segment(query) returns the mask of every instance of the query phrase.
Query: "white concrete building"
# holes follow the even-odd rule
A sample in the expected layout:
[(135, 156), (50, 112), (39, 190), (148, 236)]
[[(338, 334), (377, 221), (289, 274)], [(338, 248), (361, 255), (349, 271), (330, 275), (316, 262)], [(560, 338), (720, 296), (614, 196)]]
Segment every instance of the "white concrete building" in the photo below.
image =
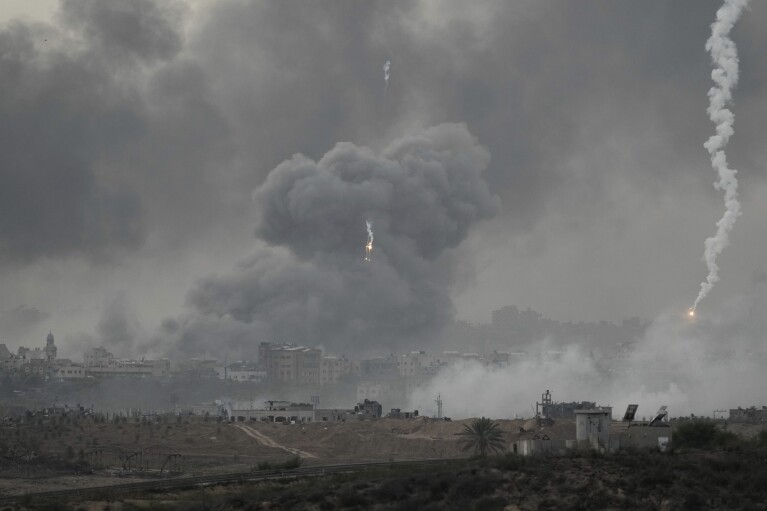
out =
[(53, 377), (57, 379), (62, 379), (66, 380), (73, 379), (83, 379), (87, 377), (87, 368), (82, 364), (73, 363), (69, 360), (59, 360), (53, 372)]
[(220, 366), (215, 368), (216, 374), (219, 379), (224, 379), (241, 382), (261, 382), (266, 380), (267, 376), (267, 371), (258, 367), (254, 364), (249, 364), (240, 362), (236, 362), (225, 366)]

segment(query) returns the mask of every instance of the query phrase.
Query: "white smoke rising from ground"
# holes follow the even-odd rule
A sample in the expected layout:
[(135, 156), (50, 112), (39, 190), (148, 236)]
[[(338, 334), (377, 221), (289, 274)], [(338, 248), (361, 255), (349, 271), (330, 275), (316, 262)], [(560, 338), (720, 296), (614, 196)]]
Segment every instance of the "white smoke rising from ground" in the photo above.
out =
[(704, 258), (709, 272), (705, 281), (701, 283), (700, 290), (692, 308), (693, 312), (700, 302), (710, 291), (715, 283), (720, 279), (717, 258), (729, 244), (729, 234), (741, 212), (738, 193), (737, 171), (728, 167), (724, 148), (733, 134), (734, 114), (725, 106), (732, 101), (732, 90), (738, 83), (738, 59), (736, 46), (728, 36), (742, 11), (748, 5), (748, 0), (727, 0), (717, 13), (717, 19), (712, 25), (712, 34), (706, 43), (706, 50), (710, 52), (714, 67), (711, 75), (715, 84), (708, 92), (710, 103), (707, 111), (712, 122), (716, 123), (716, 135), (711, 136), (704, 145), (710, 154), (713, 168), (717, 171), (719, 179), (715, 184), (716, 190), (723, 190), (726, 210), (723, 217), (718, 221), (715, 235), (705, 240)]
[(433, 401), (439, 392), (444, 400), (444, 414), (455, 419), (484, 416), (496, 418), (531, 417), (534, 413), (534, 404), (546, 389), (550, 389), (555, 401), (595, 401), (598, 405), (613, 406), (613, 416), (620, 418), (629, 403), (639, 404), (638, 417), (649, 417), (662, 405), (667, 405), (672, 416), (700, 415), (711, 416), (714, 410), (765, 404), (763, 390), (767, 382), (767, 374), (762, 370), (767, 357), (763, 337), (766, 321), (753, 311), (762, 309), (767, 301), (767, 283), (761, 283), (753, 295), (740, 297), (725, 306), (720, 317), (691, 322), (678, 315), (661, 317), (655, 320), (643, 336), (626, 349), (617, 346), (612, 351), (593, 353), (575, 343), (562, 350), (545, 339), (525, 348), (526, 354), (513, 356), (507, 367), (487, 367), (475, 361), (443, 368), (432, 380), (411, 393), (407, 407), (429, 415), (436, 413)]

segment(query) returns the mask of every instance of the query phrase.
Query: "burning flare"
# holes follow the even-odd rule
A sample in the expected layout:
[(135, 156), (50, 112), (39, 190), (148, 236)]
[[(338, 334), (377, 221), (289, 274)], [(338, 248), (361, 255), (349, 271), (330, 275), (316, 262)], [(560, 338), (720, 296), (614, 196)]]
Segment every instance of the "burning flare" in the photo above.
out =
[(374, 237), (372, 227), (372, 223), (370, 220), (366, 220), (366, 225), (368, 238), (365, 247), (365, 261), (370, 262), (372, 257), (373, 245)]

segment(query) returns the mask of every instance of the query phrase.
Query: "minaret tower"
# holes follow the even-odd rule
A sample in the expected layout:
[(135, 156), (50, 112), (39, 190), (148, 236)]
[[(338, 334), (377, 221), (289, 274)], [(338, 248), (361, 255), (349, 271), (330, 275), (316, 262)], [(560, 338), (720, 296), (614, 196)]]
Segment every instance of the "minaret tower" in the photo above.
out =
[(56, 359), (57, 351), (57, 347), (55, 346), (54, 337), (51, 331), (49, 333), (46, 340), (45, 352), (46, 354), (46, 363), (52, 363)]

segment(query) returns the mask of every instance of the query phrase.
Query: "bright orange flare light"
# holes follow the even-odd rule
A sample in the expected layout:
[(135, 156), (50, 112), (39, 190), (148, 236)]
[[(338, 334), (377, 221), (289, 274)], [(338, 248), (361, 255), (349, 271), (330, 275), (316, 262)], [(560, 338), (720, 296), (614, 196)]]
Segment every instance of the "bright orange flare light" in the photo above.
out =
[(690, 308), (688, 312), (688, 316), (691, 318), (694, 318), (695, 316), (695, 309)]

